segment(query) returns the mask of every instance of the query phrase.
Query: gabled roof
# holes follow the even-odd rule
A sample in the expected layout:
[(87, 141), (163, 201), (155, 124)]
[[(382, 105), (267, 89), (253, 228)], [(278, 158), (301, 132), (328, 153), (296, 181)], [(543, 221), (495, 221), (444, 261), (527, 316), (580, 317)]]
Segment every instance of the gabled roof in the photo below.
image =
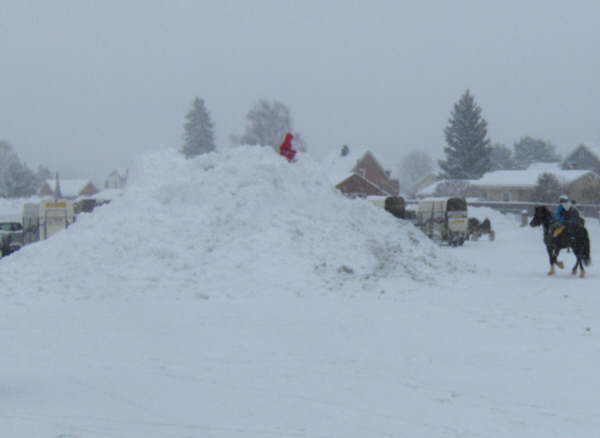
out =
[(567, 154), (561, 163), (566, 163), (570, 161), (573, 155), (581, 148), (585, 149), (594, 157), (600, 162), (600, 145), (592, 143), (581, 143)]
[[(60, 189), (62, 196), (67, 197), (77, 197), (83, 190), (88, 184), (92, 184), (90, 180), (80, 179), (70, 179), (68, 180), (59, 180)], [(56, 180), (46, 180), (46, 183), (51, 190), (54, 191), (56, 184)]]

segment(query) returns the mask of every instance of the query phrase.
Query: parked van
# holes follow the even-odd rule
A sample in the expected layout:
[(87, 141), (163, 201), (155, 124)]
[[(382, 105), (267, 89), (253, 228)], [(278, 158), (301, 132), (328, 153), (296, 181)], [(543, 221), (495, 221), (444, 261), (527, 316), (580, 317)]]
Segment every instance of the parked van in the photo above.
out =
[(468, 219), (467, 204), (464, 198), (460, 197), (444, 197), (442, 198), (425, 198), (419, 202), (417, 217), (417, 223), (424, 233), (433, 240), (441, 244), (445, 242), (453, 246), (462, 245), (466, 238), (468, 230)]
[(50, 237), (58, 231), (65, 229), (75, 221), (73, 202), (66, 200), (57, 200), (49, 198), (37, 203), (25, 203), (23, 210), (23, 243), (27, 244), (46, 239)]

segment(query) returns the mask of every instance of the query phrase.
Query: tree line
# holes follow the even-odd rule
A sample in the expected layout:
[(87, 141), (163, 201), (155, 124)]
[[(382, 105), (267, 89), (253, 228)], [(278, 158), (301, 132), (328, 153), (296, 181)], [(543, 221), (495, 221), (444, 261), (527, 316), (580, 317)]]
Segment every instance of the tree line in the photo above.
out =
[[(440, 190), (447, 192), (460, 192), (470, 185), (466, 181), (480, 179), (488, 171), (525, 169), (535, 162), (559, 162), (561, 158), (552, 142), (527, 136), (515, 142), (512, 149), (500, 143), (493, 144), (487, 136), (487, 122), (482, 116), (482, 111), (468, 89), (455, 104), (444, 132), (446, 143), (444, 149), (445, 159), (437, 161), (441, 170), (439, 178), (451, 181), (441, 186)], [(259, 100), (247, 114), (246, 118), (248, 122), (244, 135), (230, 135), (231, 142), (235, 145), (255, 145), (270, 146), (276, 149), (287, 132), (293, 132), (293, 124), (289, 108), (281, 102), (275, 101)], [(211, 119), (203, 99), (196, 96), (185, 118), (182, 153), (189, 158), (215, 150), (215, 126)], [(423, 150), (413, 150), (401, 159), (398, 168), (402, 190), (410, 192), (410, 187), (423, 176), (435, 169), (434, 160)], [(308, 147), (299, 133), (294, 133), (294, 145), (297, 150), (305, 151)], [(551, 177), (546, 177), (541, 183), (557, 186)], [(549, 187), (539, 192), (549, 192), (554, 190)]]
[[(487, 172), (499, 170), (518, 170), (527, 169), (533, 162), (559, 163), (561, 158), (553, 144), (549, 141), (526, 136), (515, 142), (512, 149), (501, 143), (492, 144), (487, 135), (487, 122), (482, 116), (482, 111), (468, 89), (455, 104), (444, 132), (446, 143), (444, 149), (445, 159), (437, 160), (440, 170), (439, 178), (448, 181), (438, 186), (437, 195), (453, 195), (467, 193), (470, 186), (469, 181), (480, 179)], [(408, 189), (424, 175), (434, 170), (434, 162), (426, 152), (415, 150), (406, 155), (400, 162), (399, 169), (404, 188)], [(553, 195), (562, 189), (555, 175), (545, 174), (539, 177), (536, 197), (542, 202), (554, 201)]]
[[(270, 146), (276, 150), (288, 132), (294, 135), (293, 145), (296, 150), (307, 151), (307, 144), (299, 133), (293, 133), (293, 124), (289, 108), (281, 102), (275, 101), (270, 102), (264, 99), (258, 101), (255, 105), (247, 114), (246, 118), (249, 122), (243, 135), (231, 135), (230, 139), (234, 145), (253, 145)], [(185, 117), (183, 138), (184, 142), (181, 151), (187, 158), (192, 158), (204, 153), (212, 152), (216, 149), (215, 142), (215, 125), (212, 121), (203, 99), (196, 97), (191, 103), (191, 108)]]

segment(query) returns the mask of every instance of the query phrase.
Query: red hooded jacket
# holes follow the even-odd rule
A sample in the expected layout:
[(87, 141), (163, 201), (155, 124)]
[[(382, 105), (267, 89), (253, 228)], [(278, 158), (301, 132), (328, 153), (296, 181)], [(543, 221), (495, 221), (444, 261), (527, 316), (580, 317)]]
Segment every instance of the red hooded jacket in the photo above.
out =
[(291, 142), (294, 137), (291, 133), (287, 133), (284, 142), (280, 145), (279, 152), (280, 150), (280, 155), (284, 156), (291, 162), (294, 158), (297, 152), (292, 147), (292, 146)]

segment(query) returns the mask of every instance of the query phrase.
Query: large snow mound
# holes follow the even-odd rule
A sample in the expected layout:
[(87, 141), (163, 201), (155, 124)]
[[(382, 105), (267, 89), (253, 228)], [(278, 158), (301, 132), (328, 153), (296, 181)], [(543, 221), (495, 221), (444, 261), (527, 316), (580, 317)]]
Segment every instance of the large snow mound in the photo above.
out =
[(174, 150), (147, 153), (136, 158), (127, 187), (122, 196), (88, 214), (80, 215), (75, 224), (46, 241), (30, 245), (0, 262), (5, 294), (37, 294), (56, 293), (79, 298), (140, 294), (180, 297), (186, 295), (201, 298), (222, 295), (236, 296), (278, 292), (301, 294), (319, 294), (344, 290), (380, 291), (384, 280), (398, 289), (420, 281), (434, 284), (440, 275), (467, 270), (464, 262), (435, 246), (415, 226), (397, 219), (366, 201), (347, 199), (332, 187), (322, 167), (305, 154), (297, 163), (289, 163), (270, 148), (244, 146), (187, 160)]

